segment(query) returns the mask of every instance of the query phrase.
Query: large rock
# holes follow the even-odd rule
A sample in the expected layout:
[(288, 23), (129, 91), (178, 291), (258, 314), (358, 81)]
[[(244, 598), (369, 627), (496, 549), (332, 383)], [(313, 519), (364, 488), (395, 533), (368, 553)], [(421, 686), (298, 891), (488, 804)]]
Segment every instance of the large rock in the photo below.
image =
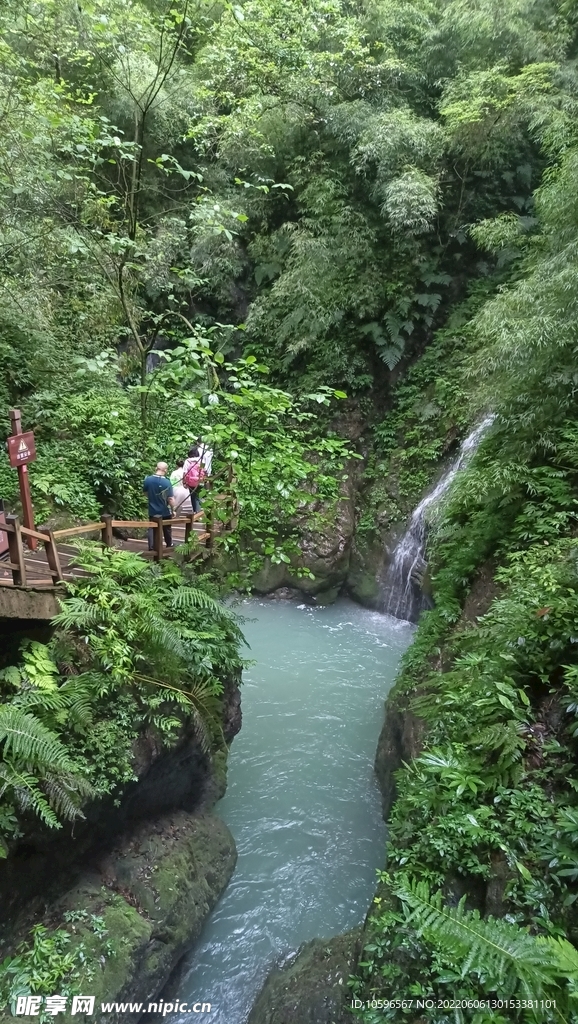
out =
[[(101, 1012), (101, 1002), (143, 1002), (145, 1013), (149, 1002), (153, 1002), (179, 959), (200, 934), (203, 924), (227, 884), (236, 863), (236, 851), (233, 838), (224, 823), (213, 815), (176, 812), (149, 823), (144, 823), (81, 878), (48, 912), (51, 924), (68, 919), (74, 931), (71, 949), (82, 943), (88, 957), (88, 964), (78, 984), (81, 992), (95, 997), (95, 1011), (93, 1016), (62, 1014), (58, 1019), (79, 1022), (138, 1020), (138, 1013)], [(14, 1019), (6, 1013), (0, 1020), (4, 1024)], [(92, 918), (93, 914), (100, 922), (95, 932)]]
[(247, 1024), (349, 1024), (351, 1017), (347, 1010), (350, 1000), (347, 982), (354, 969), (358, 951), (360, 928), (330, 939), (316, 939), (305, 944), (290, 961), (270, 973), (254, 1005)]
[[(0, 959), (13, 954), (23, 939), (28, 947), (31, 925), (42, 923), (51, 930), (64, 928), (74, 933), (71, 948), (80, 943), (86, 967), (80, 980), (81, 993), (96, 997), (96, 1020), (100, 1019), (100, 1002), (141, 1002), (147, 1006), (161, 990), (179, 959), (195, 939), (231, 876), (236, 860), (235, 842), (223, 822), (211, 814), (211, 808), (226, 788), (226, 747), (216, 752), (212, 759), (202, 751), (191, 729), (185, 729), (178, 743), (168, 751), (154, 730), (143, 731), (134, 747), (135, 782), (125, 788), (120, 798), (95, 802), (86, 808), (86, 819), (55, 834), (36, 826), (0, 865), (3, 937)], [(240, 693), (236, 679), (225, 682), (222, 706), (223, 735), (229, 743), (241, 725)], [(102, 1021), (138, 1020), (134, 1012), (104, 1012)], [(0, 1024), (13, 1019), (4, 1012)]]
[[(352, 545), (355, 529), (355, 503), (357, 464), (354, 463), (341, 487), (341, 495), (334, 508), (328, 509), (314, 502), (308, 507), (307, 517), (297, 524), (300, 536), (300, 554), (293, 559), (291, 565), (273, 563), (266, 558), (263, 567), (253, 576), (252, 585), (257, 594), (268, 594), (282, 588), (293, 588), (315, 603), (328, 604), (336, 599), (348, 576)], [(309, 575), (300, 576), (302, 569), (314, 574), (312, 579)], [(311, 522), (316, 523), (312, 529)]]
[[(83, 808), (84, 819), (65, 823), (60, 830), (48, 829), (35, 817), (30, 818), (26, 832), (12, 844), (9, 857), (0, 861), (0, 903), (2, 907), (0, 938), (10, 942), (16, 917), (27, 907), (47, 899), (54, 900), (75, 881), (95, 849), (109, 849), (119, 836), (130, 834), (140, 821), (153, 819), (174, 810), (198, 811), (211, 807), (224, 793), (226, 785), (227, 748), (216, 751), (211, 759), (200, 747), (192, 723), (187, 723), (175, 745), (168, 748), (154, 728), (149, 728), (140, 734), (133, 747), (136, 781), (127, 784), (121, 792), (92, 802)], [(240, 689), (236, 678), (224, 682), (222, 709), (223, 735), (228, 745), (241, 727)]]
[(425, 723), (411, 712), (408, 706), (407, 697), (397, 695), (394, 687), (385, 704), (385, 720), (379, 737), (374, 767), (381, 792), (384, 818), (387, 820), (396, 796), (395, 773), (402, 767), (403, 763), (408, 763), (421, 752), (425, 731)]

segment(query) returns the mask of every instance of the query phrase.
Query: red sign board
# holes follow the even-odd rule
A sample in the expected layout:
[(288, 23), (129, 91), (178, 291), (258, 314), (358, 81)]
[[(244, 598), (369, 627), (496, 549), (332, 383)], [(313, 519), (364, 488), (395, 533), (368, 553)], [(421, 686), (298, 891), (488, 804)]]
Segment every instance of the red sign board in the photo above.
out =
[(34, 435), (32, 431), (22, 433), (10, 436), (7, 440), (10, 465), (14, 468), (28, 463), (36, 459), (36, 453)]
[[(0, 528), (0, 555), (4, 554), (9, 549), (8, 538), (8, 534)], [(5, 522), (5, 513), (0, 510), (0, 525)]]

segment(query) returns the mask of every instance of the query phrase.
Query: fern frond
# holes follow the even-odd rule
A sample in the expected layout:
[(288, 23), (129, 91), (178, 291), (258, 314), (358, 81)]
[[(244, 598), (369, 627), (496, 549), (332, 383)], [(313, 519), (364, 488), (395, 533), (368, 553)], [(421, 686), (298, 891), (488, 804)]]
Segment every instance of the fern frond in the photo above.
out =
[(35, 715), (41, 715), (43, 711), (50, 712), (56, 712), (67, 707), (67, 700), (61, 688), (54, 690), (40, 690), (32, 689), (22, 690), (12, 698), (10, 702), (11, 706), (27, 710), (34, 709)]
[(170, 653), (181, 659), (186, 658), (186, 647), (177, 627), (171, 623), (154, 616), (150, 616), (147, 622), (143, 625), (142, 632), (145, 635), (162, 649), (165, 654)]
[(519, 761), (525, 742), (522, 734), (523, 724), (515, 721), (506, 724), (502, 723), (492, 723), (479, 731), (475, 745), (476, 749), (484, 748), (491, 751), (500, 751), (500, 756)]
[(578, 951), (566, 938), (547, 936), (549, 937), (538, 937), (536, 941), (538, 945), (547, 949), (548, 953), (552, 955), (555, 963), (555, 972), (561, 977), (566, 978), (572, 981), (574, 986), (578, 985)]
[(42, 788), (48, 796), (50, 805), (60, 816), (68, 820), (84, 817), (79, 805), (83, 798), (94, 796), (95, 792), (88, 782), (80, 777), (67, 777), (49, 775), (42, 781)]
[(444, 905), (441, 892), (431, 895), (427, 883), (404, 878), (393, 883), (393, 891), (410, 910), (409, 920), (420, 934), (450, 958), (454, 964), (459, 964), (462, 978), (471, 973), (478, 975), (486, 990), (512, 995), (519, 990), (527, 999), (540, 999), (546, 989), (555, 987), (556, 960), (550, 949), (541, 944), (527, 931), (503, 919), (481, 918), (477, 911), (466, 911), (463, 900), (455, 907)]
[(222, 735), (222, 728), (220, 722), (220, 704), (210, 683), (205, 681), (196, 682), (188, 689), (181, 687), (176, 687), (150, 677), (137, 674), (135, 678), (169, 691), (173, 700), (177, 703), (187, 707), (187, 711), (194, 724), (196, 735), (203, 752), (209, 753), (211, 748), (211, 741), (208, 726), (208, 722), (216, 727)]
[(55, 624), (61, 626), (66, 629), (87, 629), (99, 623), (102, 618), (102, 610), (98, 605), (87, 602), (84, 598), (71, 596), (65, 600), (60, 602), (61, 610), (57, 616), (53, 620)]
[(7, 790), (11, 790), (18, 805), (23, 811), (33, 810), (47, 826), (54, 828), (60, 828), (61, 824), (46, 798), (39, 788), (37, 777), (28, 770), (18, 767), (7, 761), (1, 761), (0, 766), (0, 798)]
[(0, 743), (3, 742), (3, 756), (11, 755), (33, 765), (49, 766), (53, 769), (74, 772), (74, 767), (64, 746), (57, 737), (34, 716), (12, 705), (0, 705)]
[(216, 616), (223, 618), (229, 618), (234, 620), (234, 615), (219, 601), (202, 590), (194, 587), (180, 586), (175, 589), (171, 599), (171, 607), (175, 610), (183, 610), (191, 608), (195, 608), (211, 612)]

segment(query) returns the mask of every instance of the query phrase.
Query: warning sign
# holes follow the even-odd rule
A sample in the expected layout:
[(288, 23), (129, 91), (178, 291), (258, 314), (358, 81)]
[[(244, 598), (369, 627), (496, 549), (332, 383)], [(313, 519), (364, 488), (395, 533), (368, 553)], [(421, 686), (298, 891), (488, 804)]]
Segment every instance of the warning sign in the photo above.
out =
[(36, 459), (36, 453), (34, 435), (32, 431), (22, 433), (10, 436), (7, 440), (10, 463), (11, 467), (17, 467), (28, 463)]

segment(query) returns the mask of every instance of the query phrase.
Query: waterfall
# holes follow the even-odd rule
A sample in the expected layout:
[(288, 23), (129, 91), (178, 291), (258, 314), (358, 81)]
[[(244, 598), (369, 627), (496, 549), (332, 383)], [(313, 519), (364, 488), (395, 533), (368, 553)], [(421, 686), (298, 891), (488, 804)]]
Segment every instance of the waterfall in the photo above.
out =
[(423, 609), (429, 605), (429, 601), (421, 591), (419, 581), (426, 567), (424, 554), (429, 510), (435, 507), (458, 473), (467, 463), (477, 448), (483, 435), (495, 418), (489, 414), (465, 439), (454, 461), (432, 490), (425, 496), (412, 513), (406, 532), (398, 543), (381, 582), (380, 610), (396, 617), (415, 622)]

